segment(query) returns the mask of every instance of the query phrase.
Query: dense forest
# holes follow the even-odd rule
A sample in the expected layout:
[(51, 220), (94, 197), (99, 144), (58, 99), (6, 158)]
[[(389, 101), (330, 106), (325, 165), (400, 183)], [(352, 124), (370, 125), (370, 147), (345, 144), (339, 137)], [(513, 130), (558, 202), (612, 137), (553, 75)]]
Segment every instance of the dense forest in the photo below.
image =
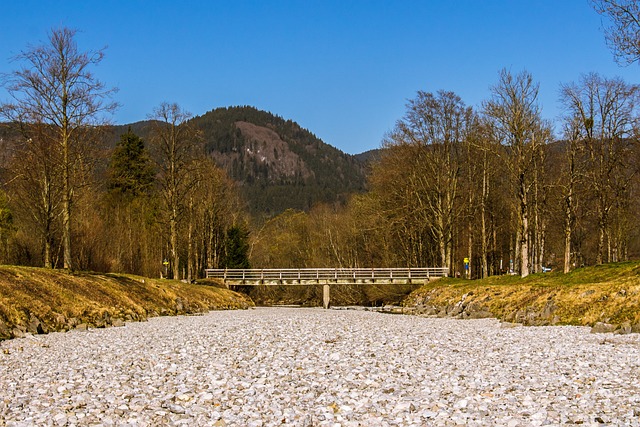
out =
[[(211, 158), (238, 186), (238, 192), (245, 202), (251, 216), (268, 217), (278, 214), (288, 209), (307, 210), (319, 203), (344, 205), (350, 194), (364, 191), (366, 180), (364, 162), (325, 143), (310, 132), (291, 120), (286, 120), (276, 115), (248, 106), (215, 109), (203, 115), (190, 118), (188, 124), (196, 130), (205, 155)], [(111, 127), (106, 143), (106, 149), (112, 148), (119, 135), (125, 132), (130, 128), (143, 139), (149, 138), (153, 122), (146, 121), (132, 124)]]
[(102, 120), (118, 106), (110, 100), (113, 92), (86, 70), (102, 59), (102, 50), (91, 54), (77, 51), (73, 30), (52, 30), (48, 45), (29, 49), (18, 58), (25, 65), (6, 78), (4, 84), (12, 99), (0, 105), (0, 263), (86, 270), (124, 272), (189, 280), (201, 276), (206, 267), (378, 267), (445, 266), (453, 273), (475, 278), (511, 272), (524, 276), (551, 268), (566, 271), (584, 265), (626, 260), (640, 256), (639, 197), (638, 86), (590, 72), (559, 87), (564, 114), (555, 129), (541, 117), (537, 83), (529, 72), (500, 71), (487, 100), (474, 109), (451, 91), (418, 91), (382, 142), (380, 150), (352, 157), (328, 145), (294, 122), (248, 106), (219, 108), (194, 118), (176, 103), (163, 103), (149, 113), (147, 121), (121, 126), (110, 126)]

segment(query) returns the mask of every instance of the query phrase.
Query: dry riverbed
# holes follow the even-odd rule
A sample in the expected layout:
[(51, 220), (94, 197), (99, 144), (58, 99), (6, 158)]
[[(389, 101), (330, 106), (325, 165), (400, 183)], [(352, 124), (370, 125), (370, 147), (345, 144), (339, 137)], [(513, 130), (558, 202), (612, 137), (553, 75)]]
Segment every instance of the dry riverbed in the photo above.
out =
[(640, 426), (640, 335), (589, 334), (590, 328), (562, 326), (528, 327), (504, 327), (496, 319), (458, 320), (389, 315), (363, 311), (309, 309), (261, 308), (252, 310), (212, 312), (202, 316), (160, 317), (122, 327), (32, 336), (0, 342), (0, 426), (76, 425), (133, 426), (181, 425), (194, 426), (337, 426), (423, 426), (476, 425), (530, 426), (572, 424)]

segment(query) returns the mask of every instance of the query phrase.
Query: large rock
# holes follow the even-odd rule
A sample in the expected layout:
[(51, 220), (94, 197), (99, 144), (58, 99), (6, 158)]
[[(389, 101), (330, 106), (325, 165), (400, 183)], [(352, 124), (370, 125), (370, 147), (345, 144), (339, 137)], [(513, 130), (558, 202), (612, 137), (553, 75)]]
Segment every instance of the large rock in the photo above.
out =
[(591, 333), (611, 333), (615, 331), (616, 330), (616, 326), (614, 325), (602, 322), (598, 322), (591, 328)]
[(550, 320), (554, 318), (554, 314), (558, 308), (553, 300), (549, 300), (545, 305), (541, 313), (541, 317), (546, 320)]
[(468, 319), (476, 319), (491, 318), (496, 317), (490, 311), (486, 310), (479, 310), (477, 311), (473, 311), (468, 314)]
[(11, 330), (7, 324), (1, 319), (0, 320), (0, 340), (8, 339), (11, 338)]
[(632, 333), (632, 326), (630, 322), (624, 322), (613, 332), (616, 334), (620, 334), (624, 335)]
[(52, 318), (53, 316), (53, 329), (56, 330), (68, 330), (67, 323), (68, 325), (68, 320), (64, 314), (54, 312)]
[(31, 314), (27, 323), (26, 329), (28, 333), (35, 334), (42, 334), (47, 333), (46, 327), (44, 325), (38, 317), (32, 314)]

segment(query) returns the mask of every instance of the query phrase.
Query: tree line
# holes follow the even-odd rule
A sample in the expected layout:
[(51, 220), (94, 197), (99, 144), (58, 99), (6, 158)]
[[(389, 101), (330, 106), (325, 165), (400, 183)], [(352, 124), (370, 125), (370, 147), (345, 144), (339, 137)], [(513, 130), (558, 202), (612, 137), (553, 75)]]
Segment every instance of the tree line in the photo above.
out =
[(5, 77), (5, 86), (12, 99), (0, 106), (0, 112), (6, 120), (1, 139), (6, 146), (3, 168), (3, 183), (0, 201), (0, 262), (63, 268), (73, 270), (119, 271), (145, 275), (192, 279), (201, 274), (205, 267), (246, 265), (246, 219), (233, 183), (206, 154), (199, 132), (189, 123), (190, 115), (177, 104), (163, 103), (149, 115), (151, 127), (148, 141), (144, 141), (129, 129), (110, 153), (103, 153), (110, 137), (104, 118), (119, 106), (110, 99), (116, 90), (108, 88), (93, 76), (90, 68), (102, 60), (104, 51), (80, 52), (74, 39), (75, 31), (63, 28), (50, 31), (47, 43), (27, 50), (16, 57), (24, 66)]
[[(510, 272), (523, 276), (552, 267), (567, 272), (582, 265), (625, 260), (640, 255), (638, 212), (638, 86), (591, 72), (559, 89), (564, 110), (558, 139), (553, 136), (551, 125), (541, 118), (537, 84), (527, 71), (515, 74), (502, 69), (488, 99), (474, 112), (455, 93), (444, 91), (433, 93), (420, 91), (407, 104), (406, 113), (385, 139), (380, 159), (373, 166), (369, 176), (370, 192), (353, 198), (345, 209), (316, 208), (308, 214), (287, 212), (266, 224), (259, 232), (252, 253), (256, 265), (287, 264), (294, 256), (297, 264), (337, 266), (408, 266), (439, 265), (448, 267), (452, 273), (478, 277)], [(606, 19), (605, 38), (619, 63), (630, 64), (639, 61), (640, 6), (637, 0), (590, 0), (593, 8)], [(283, 229), (290, 234), (285, 244), (275, 244)]]
[[(115, 91), (95, 78), (90, 69), (102, 60), (104, 51), (79, 52), (72, 29), (51, 30), (47, 43), (29, 49), (16, 57), (24, 66), (2, 79), (11, 99), (0, 106), (5, 123), (0, 132), (2, 170), (0, 196), (0, 262), (83, 270), (112, 271), (190, 279), (201, 276), (205, 267), (392, 267), (445, 266), (453, 273), (475, 278), (510, 272), (524, 276), (552, 267), (566, 272), (582, 265), (626, 260), (640, 254), (639, 200), (638, 87), (622, 80), (591, 73), (560, 86), (564, 114), (556, 131), (542, 117), (538, 97), (539, 87), (530, 73), (501, 70), (488, 99), (477, 108), (468, 107), (456, 93), (419, 91), (407, 104), (405, 114), (385, 137), (378, 158), (369, 165), (367, 191), (353, 194), (345, 204), (318, 204), (305, 211), (288, 210), (269, 219), (249, 217), (235, 184), (214, 162), (190, 114), (176, 104), (163, 103), (150, 114), (145, 140), (129, 129), (111, 150), (105, 117), (119, 106), (111, 100)], [(601, 13), (607, 13), (615, 2), (603, 1)]]
[(581, 265), (621, 261), (638, 256), (640, 249), (638, 214), (639, 165), (638, 126), (638, 88), (617, 78), (609, 79), (596, 74), (585, 74), (580, 80), (562, 85), (560, 98), (566, 112), (562, 120), (562, 138), (554, 139), (550, 124), (542, 119), (538, 99), (538, 87), (530, 73), (513, 73), (502, 69), (488, 99), (477, 111), (466, 105), (457, 94), (447, 91), (432, 93), (420, 91), (407, 104), (405, 114), (386, 137), (379, 158), (371, 167), (368, 192), (353, 197), (346, 207), (317, 206), (308, 213), (289, 211), (269, 221), (254, 234), (251, 256), (254, 265), (283, 267), (306, 266), (344, 267), (439, 266), (448, 267), (452, 273), (476, 278), (511, 272), (524, 276), (551, 267), (566, 272)]

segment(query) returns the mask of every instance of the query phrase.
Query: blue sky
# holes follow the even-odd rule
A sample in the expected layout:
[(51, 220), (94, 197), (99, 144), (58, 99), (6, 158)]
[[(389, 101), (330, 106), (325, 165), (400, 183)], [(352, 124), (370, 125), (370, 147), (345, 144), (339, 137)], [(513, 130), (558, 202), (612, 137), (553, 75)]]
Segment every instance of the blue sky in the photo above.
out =
[[(312, 1), (144, 1), (4, 0), (0, 17), (0, 73), (10, 72), (18, 66), (9, 59), (27, 47), (44, 41), (49, 28), (65, 26), (79, 30), (77, 41), (83, 50), (107, 47), (105, 60), (94, 70), (97, 78), (120, 89), (115, 98), (122, 105), (111, 121), (121, 124), (142, 120), (162, 101), (176, 102), (196, 116), (215, 108), (233, 105), (251, 105), (296, 121), (336, 148), (353, 154), (379, 147), (383, 137), (404, 114), (406, 102), (420, 90), (435, 92), (441, 89), (454, 91), (469, 105), (477, 107), (488, 97), (502, 67), (517, 73), (526, 68), (540, 84), (540, 101), (545, 119), (555, 120), (562, 114), (558, 101), (559, 84), (578, 80), (583, 73), (596, 72), (608, 77), (620, 76), (632, 84), (640, 80), (639, 66), (619, 67), (604, 41), (601, 19), (586, 0), (536, 0)], [(0, 89), (0, 100), (7, 100), (7, 93)]]

